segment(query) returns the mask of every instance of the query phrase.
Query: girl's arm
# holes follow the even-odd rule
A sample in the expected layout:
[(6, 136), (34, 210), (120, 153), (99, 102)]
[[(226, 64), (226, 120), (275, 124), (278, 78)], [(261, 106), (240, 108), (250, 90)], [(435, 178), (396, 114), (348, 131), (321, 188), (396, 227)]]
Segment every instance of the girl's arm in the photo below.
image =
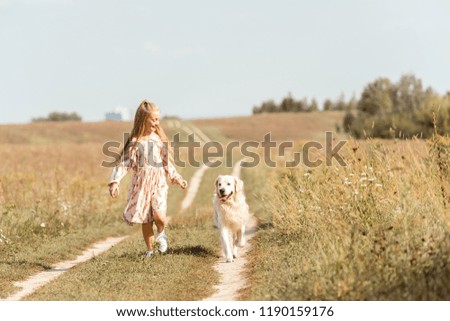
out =
[(127, 152), (124, 151), (120, 161), (115, 167), (112, 172), (108, 185), (111, 186), (111, 184), (115, 183), (119, 185), (121, 180), (125, 177), (131, 167), (132, 168), (136, 163), (137, 156), (136, 153), (136, 148), (132, 147), (130, 147)]
[(167, 178), (171, 181), (172, 184), (177, 184), (182, 185), (183, 179), (181, 175), (177, 172), (175, 167), (169, 159), (168, 150), (167, 151), (167, 146), (164, 142), (161, 153), (162, 151), (162, 156), (163, 164)]

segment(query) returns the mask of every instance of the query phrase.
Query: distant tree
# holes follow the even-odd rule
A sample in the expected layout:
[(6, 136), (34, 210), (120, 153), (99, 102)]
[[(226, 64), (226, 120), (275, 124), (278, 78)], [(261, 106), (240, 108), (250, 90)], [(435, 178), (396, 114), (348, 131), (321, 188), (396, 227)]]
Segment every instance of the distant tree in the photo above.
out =
[(273, 100), (271, 100), (264, 102), (262, 105), (262, 110), (265, 112), (271, 113), (279, 111), (278, 110), (278, 106), (276, 104)]
[(308, 102), (306, 98), (304, 98), (304, 99), (296, 101), (294, 101), (294, 107), (293, 111), (296, 112), (303, 112), (308, 111)]
[(351, 111), (347, 111), (344, 117), (343, 122), (343, 128), (345, 132), (350, 132), (352, 126), (355, 120), (355, 117)]
[(82, 121), (82, 117), (76, 113), (75, 112), (71, 113), (59, 112), (50, 112), (46, 118), (41, 117), (39, 118), (34, 118), (33, 117), (32, 122), (52, 122), (71, 121)]
[(254, 106), (252, 110), (253, 114), (258, 114), (262, 112), (260, 107), (256, 106)]
[(283, 99), (280, 106), (280, 111), (283, 112), (299, 111), (297, 108), (295, 100), (292, 97), (291, 93), (289, 93), (288, 96)]
[(368, 84), (364, 89), (360, 99), (357, 105), (358, 112), (364, 113), (368, 115), (375, 115), (381, 113), (387, 113), (392, 111), (393, 107), (393, 103), (391, 95), (392, 91), (392, 87), (389, 79), (385, 78), (379, 78), (373, 82)]
[(307, 98), (303, 98), (302, 100), (297, 100), (293, 98), (290, 92), (287, 97), (283, 98), (279, 106), (273, 100), (269, 100), (262, 103), (261, 106), (254, 106), (252, 110), (254, 114), (263, 113), (286, 112), (305, 112), (314, 111), (318, 110), (318, 105), (315, 99), (312, 100), (311, 104), (309, 104)]
[(339, 98), (335, 104), (334, 105), (332, 109), (333, 110), (341, 111), (346, 110), (347, 106), (346, 101), (345, 103), (345, 98), (344, 94), (341, 94)]
[(441, 135), (450, 135), (450, 95), (441, 96), (431, 88), (423, 89), (421, 80), (410, 74), (401, 76), (397, 83), (393, 84), (386, 78), (380, 78), (368, 84), (364, 89), (360, 99), (357, 103), (357, 111), (356, 115), (349, 109), (343, 120), (343, 128), (357, 138), (362, 138), (366, 136), (384, 138), (403, 137), (420, 137), (425, 138), (430, 137), (436, 132)]
[(349, 101), (346, 107), (346, 110), (349, 111), (356, 110), (357, 108), (358, 101), (354, 95), (353, 95), (351, 99)]
[(181, 120), (181, 118), (179, 116), (175, 115), (166, 115), (161, 118), (164, 120)]
[(311, 101), (311, 102), (307, 110), (310, 112), (314, 112), (319, 110), (318, 104), (316, 99), (314, 97)]
[(254, 106), (253, 109), (253, 114), (264, 113), (271, 113), (280, 111), (278, 110), (279, 108), (273, 100), (269, 100), (264, 102), (263, 102), (261, 106)]
[(330, 99), (326, 99), (323, 104), (323, 109), (324, 111), (328, 111), (333, 109), (333, 105), (334, 105), (332, 101)]
[(392, 87), (392, 95), (394, 110), (397, 112), (414, 112), (420, 108), (424, 98), (424, 93), (421, 80), (416, 78), (413, 74), (407, 74), (402, 76), (401, 76), (400, 80)]

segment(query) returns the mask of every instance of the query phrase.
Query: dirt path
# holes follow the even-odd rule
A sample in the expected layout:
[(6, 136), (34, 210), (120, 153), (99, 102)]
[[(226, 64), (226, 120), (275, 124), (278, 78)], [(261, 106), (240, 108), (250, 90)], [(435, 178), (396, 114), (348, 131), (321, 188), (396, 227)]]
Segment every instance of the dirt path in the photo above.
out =
[[(221, 277), (219, 285), (215, 286), (216, 292), (211, 296), (203, 300), (206, 301), (234, 301), (238, 299), (239, 291), (247, 286), (247, 281), (244, 275), (244, 270), (248, 261), (246, 255), (251, 247), (249, 240), (255, 235), (257, 228), (257, 219), (252, 214), (246, 226), (246, 245), (241, 249), (240, 249), (238, 258), (233, 263), (226, 263), (222, 256), (215, 265), (215, 269), (220, 273)], [(241, 165), (240, 167), (241, 160), (234, 165), (232, 176), (233, 175), (240, 177)]]
[(189, 183), (189, 186), (185, 196), (181, 204), (180, 212), (181, 210), (181, 212), (185, 210), (192, 204), (200, 186), (201, 181), (203, 176), (206, 171), (206, 170), (210, 168), (207, 164), (203, 164), (194, 174)]
[(180, 124), (182, 123), (178, 120), (168, 120), (167, 123), (168, 127), (176, 129), (182, 130), (188, 134), (189, 135), (194, 134), (198, 141), (202, 144), (204, 144), (211, 141), (211, 139), (205, 134), (198, 127), (193, 124), (190, 124), (190, 127)]

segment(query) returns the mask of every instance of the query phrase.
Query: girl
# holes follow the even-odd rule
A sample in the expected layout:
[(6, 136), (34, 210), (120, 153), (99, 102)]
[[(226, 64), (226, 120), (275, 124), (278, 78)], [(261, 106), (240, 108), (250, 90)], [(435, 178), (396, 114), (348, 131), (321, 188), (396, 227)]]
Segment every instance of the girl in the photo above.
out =
[(160, 252), (165, 253), (167, 249), (167, 237), (164, 231), (166, 223), (167, 197), (168, 187), (165, 177), (166, 175), (173, 184), (179, 184), (183, 189), (187, 189), (187, 182), (177, 172), (170, 160), (171, 149), (168, 139), (163, 130), (159, 125), (160, 111), (156, 104), (145, 100), (139, 105), (136, 112), (132, 132), (123, 149), (120, 157), (120, 161), (113, 170), (109, 184), (110, 195), (114, 198), (119, 192), (119, 183), (131, 167), (133, 174), (127, 202), (123, 215), (124, 220), (130, 224), (138, 223), (142, 225), (142, 232), (147, 249), (146, 254), (147, 258), (153, 254), (153, 240), (154, 236), (153, 221), (156, 225), (158, 234), (156, 240), (160, 245)]

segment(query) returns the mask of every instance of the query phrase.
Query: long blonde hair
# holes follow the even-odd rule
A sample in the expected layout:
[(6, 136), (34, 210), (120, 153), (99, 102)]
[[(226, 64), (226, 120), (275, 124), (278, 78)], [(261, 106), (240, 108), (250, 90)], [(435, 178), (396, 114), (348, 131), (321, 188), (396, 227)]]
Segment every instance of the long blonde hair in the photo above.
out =
[[(148, 118), (151, 117), (151, 113), (160, 112), (159, 107), (154, 103), (147, 100), (143, 100), (136, 111), (134, 119), (134, 124), (131, 133), (126, 142), (118, 160), (125, 154), (126, 156), (128, 153), (128, 149), (133, 146), (133, 142), (137, 142), (140, 138), (144, 136), (145, 128), (146, 123)], [(155, 133), (159, 136), (161, 140), (167, 147), (169, 159), (172, 159), (172, 151), (169, 140), (162, 127), (159, 125), (155, 127)]]

